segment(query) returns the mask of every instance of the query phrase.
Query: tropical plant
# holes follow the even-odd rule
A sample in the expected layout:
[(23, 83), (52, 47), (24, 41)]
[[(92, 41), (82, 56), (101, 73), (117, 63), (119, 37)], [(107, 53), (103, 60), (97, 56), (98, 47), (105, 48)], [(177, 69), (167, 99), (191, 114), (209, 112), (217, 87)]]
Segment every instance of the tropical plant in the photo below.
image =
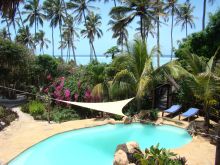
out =
[(45, 32), (41, 30), (38, 30), (40, 31), (36, 33), (36, 41), (38, 45), (39, 43), (40, 49), (40, 53), (41, 51), (44, 55), (44, 48), (45, 46), (47, 50), (48, 48), (48, 44), (46, 43), (50, 43), (50, 39), (49, 41), (45, 36)]
[(180, 24), (181, 22), (182, 31), (185, 27), (186, 33), (186, 38), (188, 34), (188, 26), (189, 24), (191, 28), (194, 28), (195, 26), (194, 19), (196, 18), (193, 16), (193, 12), (195, 8), (189, 1), (186, 1), (184, 4), (180, 5), (178, 14), (176, 18), (176, 25)]
[[(114, 7), (117, 7), (117, 2), (122, 3), (122, 0), (113, 0), (114, 2)], [(104, 3), (106, 3), (110, 1), (111, 0), (104, 0)], [(101, 1), (103, 0), (98, 0)]]
[(157, 146), (152, 146), (148, 149), (145, 149), (145, 155), (144, 155), (141, 153), (135, 153), (134, 156), (135, 157), (137, 161), (136, 160), (135, 164), (140, 165), (175, 165), (185, 165), (186, 163), (186, 161), (184, 157), (180, 158), (177, 158), (177, 154), (174, 153), (170, 151), (165, 149), (166, 148), (159, 148), (159, 144), (155, 145)]
[(34, 47), (34, 40), (32, 35), (31, 34), (28, 26), (24, 27), (26, 28), (21, 28), (19, 29), (15, 39), (16, 41), (17, 42), (21, 44), (26, 46), (27, 47), (31, 48), (32, 50)]
[(26, 4), (24, 6), (25, 11), (22, 12), (23, 14), (27, 14), (27, 18), (23, 21), (25, 22), (29, 21), (29, 24), (32, 28), (33, 24), (35, 27), (34, 26), (35, 32), (35, 38), (36, 36), (36, 31), (38, 27), (38, 25), (39, 23), (42, 27), (43, 25), (43, 20), (44, 20), (46, 16), (45, 15), (42, 11), (42, 6), (38, 3), (40, 3), (39, 0), (28, 0)]
[(9, 40), (11, 40), (10, 26), (8, 17), (6, 16), (2, 16), (3, 19), (2, 19), (1, 23), (6, 23), (7, 28), (7, 32)]
[(15, 32), (15, 36), (17, 34), (17, 30), (16, 27), (17, 25), (19, 29), (21, 27), (20, 22), (20, 18), (18, 17), (12, 17), (14, 18), (9, 18), (9, 26), (11, 26), (12, 25)]
[(92, 58), (94, 52), (95, 60), (97, 60), (97, 58), (94, 45), (95, 36), (97, 36), (99, 38), (103, 35), (102, 31), (99, 27), (101, 26), (101, 16), (97, 14), (94, 14), (92, 11), (86, 18), (85, 29), (82, 30), (81, 33), (83, 36), (88, 38), (89, 39), (90, 49), (90, 60), (91, 62)]
[(124, 19), (124, 16), (120, 14), (115, 14), (111, 16), (111, 20), (109, 21), (108, 25), (111, 25), (111, 29), (113, 33), (112, 38), (117, 38), (117, 44), (122, 46), (121, 47), (122, 53), (123, 51), (123, 47), (125, 44), (128, 48), (128, 32), (126, 28), (127, 27), (123, 25), (125, 24), (118, 24), (118, 20), (119, 22), (123, 17)]
[[(206, 29), (205, 28), (205, 22), (206, 12), (206, 8), (207, 0), (203, 0), (203, 11), (202, 24), (202, 30)], [(208, 0), (208, 2), (212, 4), (212, 6), (215, 0)]]
[(11, 18), (13, 18), (15, 15), (16, 11), (18, 8), (20, 3), (24, 1), (22, 0), (9, 0), (5, 1), (0, 1), (0, 11), (4, 14), (2, 15), (7, 15)]
[(126, 16), (124, 18), (119, 20), (115, 26), (117, 26), (121, 27), (126, 26), (129, 24), (137, 17), (140, 19), (140, 32), (142, 40), (145, 40), (146, 37), (145, 36), (143, 25), (143, 20), (149, 17), (149, 18), (154, 20), (157, 21), (157, 20), (154, 13), (156, 8), (155, 7), (154, 3), (151, 2), (147, 0), (135, 0), (129, 1), (131, 0), (125, 0), (122, 6), (113, 7), (109, 14), (110, 14), (112, 18), (113, 15), (122, 15)]
[(9, 39), (9, 36), (7, 31), (6, 28), (4, 28), (0, 30), (0, 38), (7, 39)]
[(167, 14), (171, 14), (171, 59), (172, 61), (173, 53), (173, 48), (174, 50), (173, 43), (173, 34), (174, 20), (174, 16), (177, 15), (179, 11), (178, 12), (178, 7), (179, 3), (178, 5), (178, 0), (167, 0), (166, 5), (164, 9), (164, 10), (166, 13)]
[(36, 118), (36, 116), (41, 115), (43, 114), (46, 109), (44, 104), (38, 101), (32, 101), (28, 104), (29, 106), (29, 111), (32, 116)]
[(104, 53), (108, 58), (108, 55), (111, 55), (112, 59), (114, 59), (115, 55), (120, 52), (120, 51), (117, 46), (114, 46), (110, 48)]
[(67, 5), (68, 9), (73, 10), (73, 14), (76, 14), (75, 19), (79, 22), (77, 23), (81, 23), (82, 21), (83, 18), (84, 20), (84, 24), (86, 24), (86, 15), (90, 13), (92, 11), (90, 10), (96, 7), (91, 6), (90, 3), (96, 1), (94, 0), (69, 0), (71, 1), (67, 3)]

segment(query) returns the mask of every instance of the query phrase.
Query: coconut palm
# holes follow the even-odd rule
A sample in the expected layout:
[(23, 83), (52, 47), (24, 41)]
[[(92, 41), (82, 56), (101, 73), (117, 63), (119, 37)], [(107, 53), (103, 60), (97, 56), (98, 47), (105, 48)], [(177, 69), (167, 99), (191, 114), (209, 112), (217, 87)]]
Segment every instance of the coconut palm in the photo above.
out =
[[(75, 50), (74, 41), (76, 36), (78, 38), (79, 36), (76, 30), (78, 29), (74, 27), (73, 16), (72, 18), (69, 14), (65, 20), (65, 24), (63, 28), (64, 30), (63, 34), (66, 38), (65, 41), (68, 41), (70, 44), (69, 51), (71, 47), (72, 48), (72, 51), (74, 59), (75, 65), (76, 63), (76, 59)], [(68, 36), (69, 39), (67, 39)], [(70, 55), (70, 52), (69, 53)]]
[(167, 0), (166, 5), (164, 9), (164, 10), (166, 13), (167, 14), (171, 14), (171, 59), (172, 61), (173, 53), (173, 34), (174, 20), (174, 16), (177, 15), (178, 11), (178, 5), (179, 7), (178, 0)]
[(0, 11), (4, 14), (2, 15), (7, 15), (10, 17), (8, 18), (13, 18), (15, 16), (16, 12), (16, 11), (18, 8), (20, 3), (24, 1), (22, 0), (11, 0), (3, 1), (4, 0), (0, 1)]
[(111, 19), (108, 24), (109, 25), (111, 26), (110, 30), (111, 29), (113, 33), (112, 38), (117, 38), (117, 44), (122, 46), (121, 47), (122, 53), (123, 51), (123, 47), (125, 44), (128, 48), (128, 43), (127, 45), (128, 39), (128, 32), (126, 28), (127, 27), (122, 24), (118, 24), (118, 21), (122, 19), (125, 16), (118, 14), (117, 15), (113, 15), (112, 14)]
[(189, 24), (191, 28), (194, 28), (195, 26), (194, 19), (196, 18), (193, 16), (193, 12), (195, 8), (191, 3), (190, 5), (190, 2), (186, 1), (188, 2), (186, 2), (182, 5), (180, 5), (178, 14), (176, 18), (176, 25), (180, 24), (181, 22), (182, 31), (185, 27), (186, 33), (186, 38), (188, 34), (188, 26)]
[(155, 9), (155, 7), (153, 3), (148, 0), (125, 0), (123, 4), (123, 6), (119, 6), (112, 8), (112, 9), (109, 14), (112, 16), (113, 15), (124, 15), (125, 17), (117, 22), (118, 25), (116, 26), (126, 26), (129, 24), (137, 17), (140, 19), (140, 33), (143, 41), (145, 38), (145, 36), (143, 28), (143, 20), (147, 18), (148, 17), (151, 19), (157, 20), (154, 13)]
[[(206, 8), (207, 0), (203, 0), (203, 11), (202, 24), (202, 30), (206, 29), (205, 28), (205, 20), (206, 12)], [(212, 4), (212, 6), (215, 0), (208, 0), (208, 2)]]
[(88, 38), (89, 39), (90, 49), (91, 50), (90, 53), (90, 60), (92, 60), (92, 56), (94, 52), (95, 59), (97, 60), (96, 54), (94, 46), (93, 42), (94, 44), (95, 37), (96, 35), (99, 39), (103, 34), (102, 31), (99, 27), (101, 26), (101, 16), (97, 14), (94, 14), (94, 12), (91, 12), (86, 18), (86, 24), (84, 25), (85, 27), (86, 28), (82, 30), (81, 33), (83, 36)]
[(26, 4), (24, 6), (25, 11), (21, 12), (24, 14), (27, 14), (27, 18), (23, 21), (25, 22), (29, 21), (29, 24), (31, 28), (34, 24), (35, 34), (35, 38), (36, 36), (36, 31), (38, 27), (39, 23), (42, 27), (43, 25), (43, 21), (46, 17), (44, 13), (42, 12), (42, 8), (40, 4), (39, 5), (39, 0), (28, 0)]
[(10, 41), (11, 39), (10, 26), (9, 22), (9, 18), (8, 17), (3, 15), (2, 18), (1, 24), (2, 23), (6, 23), (7, 31), (8, 37)]
[(86, 23), (86, 15), (90, 13), (91, 9), (94, 9), (94, 7), (90, 5), (90, 3), (96, 1), (94, 0), (69, 0), (71, 1), (67, 3), (67, 5), (68, 9), (73, 10), (73, 14), (76, 14), (75, 19), (79, 22), (77, 23), (81, 23), (82, 21), (83, 18), (84, 20), (85, 25)]
[[(53, 51), (53, 55), (54, 53), (54, 44), (53, 31), (58, 25), (59, 27), (61, 41), (62, 43), (62, 27), (65, 17), (65, 10), (64, 6), (62, 2), (62, 0), (46, 0), (43, 5), (44, 12), (45, 10), (47, 14), (47, 19), (50, 20), (50, 26), (52, 29), (52, 39)], [(63, 50), (61, 47), (61, 57), (63, 57)]]
[(4, 28), (0, 30), (0, 38), (7, 39), (9, 39), (9, 36), (7, 31), (6, 28)]
[(14, 32), (15, 30), (15, 36), (17, 32), (17, 28), (16, 27), (20, 28), (21, 27), (20, 22), (20, 18), (18, 17), (13, 17), (9, 19), (9, 26), (13, 26)]
[[(113, 0), (114, 4), (114, 7), (117, 7), (117, 2), (122, 3), (122, 0)], [(107, 3), (111, 0), (104, 0), (104, 3)], [(101, 1), (103, 0), (98, 0)]]
[(49, 39), (45, 38), (45, 32), (41, 30), (38, 30), (40, 31), (36, 33), (36, 41), (38, 45), (39, 43), (40, 49), (40, 53), (41, 51), (44, 55), (44, 48), (45, 46), (47, 50), (48, 48), (48, 44), (46, 44), (51, 42)]
[(33, 51), (34, 47), (34, 44), (35, 46), (33, 36), (31, 35), (30, 30), (28, 26), (24, 27), (26, 28), (21, 28), (19, 29), (15, 39), (17, 43), (18, 41), (19, 43), (24, 45), (32, 49)]

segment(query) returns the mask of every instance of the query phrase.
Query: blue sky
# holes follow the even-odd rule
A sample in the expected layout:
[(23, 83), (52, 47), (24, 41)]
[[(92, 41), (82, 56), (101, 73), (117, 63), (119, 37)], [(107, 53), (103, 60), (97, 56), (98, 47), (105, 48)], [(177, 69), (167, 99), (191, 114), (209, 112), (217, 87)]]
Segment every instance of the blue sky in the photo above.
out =
[[(101, 28), (103, 32), (103, 35), (101, 39), (96, 38), (94, 44), (97, 54), (101, 55), (109, 48), (116, 45), (116, 40), (112, 38), (112, 32), (107, 30), (111, 27), (107, 25), (110, 19), (108, 15), (110, 10), (113, 5), (114, 7), (113, 1), (110, 1), (110, 3), (106, 3), (96, 2), (92, 3), (92, 5), (99, 8), (98, 10), (94, 10), (94, 12), (100, 14), (102, 18), (102, 24)], [(162, 54), (166, 55), (170, 55), (170, 27), (171, 21), (165, 25), (161, 25), (160, 34), (160, 42)], [(191, 0), (191, 2), (195, 8), (194, 12), (196, 28), (194, 29), (189, 29), (188, 31), (189, 35), (191, 33), (200, 31), (202, 28), (202, 17), (203, 5), (203, 1), (199, 0)], [(81, 55), (88, 55), (90, 52), (88, 39), (81, 37), (75, 41), (76, 49), (76, 54), (80, 56)], [(174, 39), (174, 45), (177, 49), (177, 41), (185, 37), (185, 30), (181, 31), (181, 26), (175, 26), (173, 35)], [(206, 22), (208, 22), (208, 13), (212, 12), (212, 13), (216, 11), (220, 6), (220, 1), (216, 0), (212, 7), (209, 3), (207, 6), (207, 13)], [(129, 41), (132, 41), (136, 32), (135, 29), (138, 26), (135, 21), (128, 27), (129, 37)], [(58, 26), (55, 30), (55, 54), (58, 55), (60, 54), (60, 50), (58, 48), (59, 43), (60, 39)], [(39, 30), (41, 29), (46, 32), (46, 37), (51, 40), (51, 30), (49, 27), (49, 23), (45, 21), (43, 27), (39, 26)], [(148, 42), (148, 47), (149, 49), (156, 45), (156, 37), (149, 37)], [(46, 51), (46, 48), (44, 52), (48, 54), (52, 54), (52, 47), (49, 43), (49, 47)], [(84, 25), (78, 25), (75, 27), (82, 29)], [(184, 0), (179, 0), (179, 4), (185, 2)], [(39, 47), (35, 53), (40, 54)], [(1, 23), (0, 28), (2, 28), (6, 25), (2, 24)], [(34, 27), (32, 27), (31, 30), (34, 34)], [(11, 33), (14, 33), (11, 27)], [(67, 52), (64, 50), (64, 54)], [(80, 35), (80, 30), (78, 32)], [(42, 4), (43, 0), (41, 0)]]

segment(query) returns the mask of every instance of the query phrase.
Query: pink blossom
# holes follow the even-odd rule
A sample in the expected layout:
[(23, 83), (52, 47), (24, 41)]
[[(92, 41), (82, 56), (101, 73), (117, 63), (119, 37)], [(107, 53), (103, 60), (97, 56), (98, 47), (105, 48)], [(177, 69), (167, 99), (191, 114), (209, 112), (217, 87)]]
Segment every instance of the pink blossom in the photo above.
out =
[(92, 98), (90, 89), (87, 89), (84, 96), (86, 102), (90, 102)]
[(48, 93), (49, 89), (50, 88), (45, 88), (44, 91), (46, 93)]
[(48, 75), (47, 76), (47, 80), (52, 80), (51, 74), (50, 74)]
[(67, 89), (64, 91), (65, 97), (67, 100), (70, 100), (70, 96), (71, 94), (69, 89)]

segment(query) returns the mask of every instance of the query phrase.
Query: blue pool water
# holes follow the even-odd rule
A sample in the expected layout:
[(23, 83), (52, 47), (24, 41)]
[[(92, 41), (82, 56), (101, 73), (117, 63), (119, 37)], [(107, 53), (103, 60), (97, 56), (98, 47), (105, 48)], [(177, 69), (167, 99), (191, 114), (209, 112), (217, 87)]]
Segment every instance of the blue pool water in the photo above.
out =
[(166, 125), (160, 126), (148, 125), (137, 123), (128, 125), (120, 124), (99, 126), (95, 127), (76, 130), (71, 131), (55, 135), (33, 146), (22, 153), (10, 162), (9, 161), (9, 165), (77, 165), (111, 165), (113, 161), (114, 153), (117, 146), (119, 144), (131, 141), (137, 141), (139, 144), (142, 150), (153, 145), (160, 144), (160, 147), (164, 147), (168, 149), (180, 147), (188, 143), (192, 140), (191, 136), (183, 129), (172, 126)]

